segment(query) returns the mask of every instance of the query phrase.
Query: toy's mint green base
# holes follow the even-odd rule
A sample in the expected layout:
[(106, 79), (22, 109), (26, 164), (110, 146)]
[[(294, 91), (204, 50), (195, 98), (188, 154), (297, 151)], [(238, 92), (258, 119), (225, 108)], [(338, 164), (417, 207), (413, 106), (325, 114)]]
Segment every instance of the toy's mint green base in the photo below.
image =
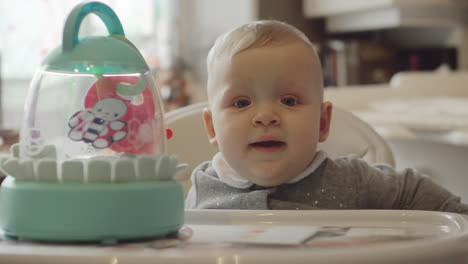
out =
[(94, 184), (46, 183), (17, 181), (9, 175), (2, 184), (0, 191), (0, 224), (7, 237), (47, 241), (80, 242), (95, 242), (111, 243), (123, 240), (141, 239), (164, 236), (176, 232), (182, 226), (184, 217), (184, 196), (182, 186), (175, 181), (160, 181), (106, 184)]

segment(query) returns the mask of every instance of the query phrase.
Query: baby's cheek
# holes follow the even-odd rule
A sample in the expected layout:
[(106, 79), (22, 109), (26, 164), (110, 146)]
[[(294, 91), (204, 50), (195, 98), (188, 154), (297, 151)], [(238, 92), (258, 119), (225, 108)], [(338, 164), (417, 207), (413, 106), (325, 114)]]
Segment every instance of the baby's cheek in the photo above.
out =
[(310, 124), (303, 124), (290, 131), (291, 132), (289, 137), (289, 141), (290, 140), (300, 147), (302, 145), (311, 146), (318, 143), (319, 127), (319, 125), (315, 126), (309, 123)]
[(243, 147), (247, 144), (246, 141), (245, 131), (242, 131), (231, 126), (226, 126), (220, 129), (222, 130), (217, 135), (218, 143), (220, 150), (224, 153), (236, 156), (242, 155), (241, 154)]

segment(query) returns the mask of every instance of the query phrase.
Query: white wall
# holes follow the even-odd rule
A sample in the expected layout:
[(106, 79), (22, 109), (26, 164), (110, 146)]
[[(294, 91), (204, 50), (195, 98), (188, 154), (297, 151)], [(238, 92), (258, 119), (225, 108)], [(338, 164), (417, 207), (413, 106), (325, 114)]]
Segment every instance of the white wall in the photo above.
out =
[(200, 79), (205, 79), (205, 60), (209, 50), (214, 42), (217, 36), (234, 27), (251, 21), (257, 18), (257, 0), (199, 0), (195, 1), (191, 0), (181, 0), (181, 11), (188, 21), (181, 25), (181, 40), (180, 47), (183, 60)]

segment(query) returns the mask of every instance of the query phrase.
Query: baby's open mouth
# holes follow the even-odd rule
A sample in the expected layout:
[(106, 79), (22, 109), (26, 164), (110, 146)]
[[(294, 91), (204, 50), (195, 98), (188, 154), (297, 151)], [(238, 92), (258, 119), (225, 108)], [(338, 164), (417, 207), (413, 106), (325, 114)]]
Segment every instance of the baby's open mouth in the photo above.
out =
[(255, 149), (264, 152), (273, 152), (278, 150), (284, 146), (286, 145), (286, 143), (281, 141), (258, 141), (260, 142), (256, 142), (249, 144), (249, 145)]

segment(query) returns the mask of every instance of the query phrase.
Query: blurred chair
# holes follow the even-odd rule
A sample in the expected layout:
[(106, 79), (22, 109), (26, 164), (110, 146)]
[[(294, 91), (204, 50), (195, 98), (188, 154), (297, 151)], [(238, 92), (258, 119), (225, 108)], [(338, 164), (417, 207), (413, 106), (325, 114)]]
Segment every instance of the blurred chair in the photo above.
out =
[[(207, 102), (203, 102), (183, 107), (169, 112), (165, 114), (165, 118), (166, 128), (171, 128), (174, 134), (168, 142), (168, 153), (177, 155), (181, 163), (186, 163), (189, 165), (188, 169), (180, 174), (176, 177), (183, 185), (186, 193), (190, 186), (190, 175), (192, 170), (202, 162), (210, 159), (219, 150), (209, 143), (205, 130), (202, 114), (204, 109), (208, 106)], [(377, 134), (369, 125), (355, 116), (351, 113), (341, 109), (334, 107), (332, 114), (331, 131), (328, 139), (325, 143), (320, 143), (318, 147), (328, 153), (330, 157), (334, 158), (342, 156), (354, 154), (371, 163), (383, 163), (394, 166), (394, 157), (389, 147), (382, 137)]]

